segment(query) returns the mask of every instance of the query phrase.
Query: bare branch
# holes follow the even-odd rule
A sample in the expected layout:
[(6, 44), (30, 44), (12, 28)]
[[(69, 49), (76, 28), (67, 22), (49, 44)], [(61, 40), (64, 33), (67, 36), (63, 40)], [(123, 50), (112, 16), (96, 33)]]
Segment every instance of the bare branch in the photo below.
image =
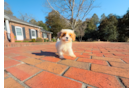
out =
[[(59, 13), (59, 12), (54, 9), (51, 5), (48, 0), (47, 1), (48, 3), (51, 8), (60, 15), (63, 19), (68, 20), (66, 19), (60, 14)], [(69, 25), (71, 25), (70, 22)]]
[(67, 3), (66, 4), (69, 8), (71, 11), (71, 8), (68, 4), (66, 0), (63, 0)]
[(68, 19), (63, 17), (70, 17), (71, 20), (69, 24), (74, 31), (77, 25), (78, 24), (80, 24), (76, 21), (79, 19), (83, 20), (88, 13), (94, 8), (95, 8), (97, 7), (93, 6), (93, 4), (95, 0), (79, 0), (79, 2), (76, 2), (76, 0), (57, 0), (55, 1), (60, 1), (61, 3), (62, 4), (58, 3), (55, 2), (51, 4), (50, 3), (49, 1), (51, 0), (47, 0), (48, 4), (52, 10), (53, 10), (59, 14), (62, 18), (66, 19)]
[(59, 12), (54, 9), (51, 5), (48, 0), (47, 1), (49, 5), (53, 10), (59, 14)]
[(76, 0), (73, 0), (73, 5), (70, 7), (72, 7), (71, 11), (72, 15), (72, 19), (73, 19), (72, 23), (71, 27), (72, 25), (72, 29), (74, 29), (74, 25), (72, 24), (74, 24), (73, 13), (74, 9), (73, 11), (74, 7), (74, 1)]
[(94, 0), (91, 0), (90, 3), (89, 7), (88, 8), (84, 14), (83, 18), (82, 16), (82, 21), (83, 19), (87, 14), (90, 8), (91, 8), (90, 12), (92, 10), (91, 6), (93, 5)]
[[(77, 21), (77, 19), (79, 16), (80, 11), (82, 6), (84, 2), (84, 0), (83, 0), (81, 4), (79, 6), (78, 12), (76, 18), (76, 19)], [(75, 22), (74, 24), (74, 28), (77, 22), (76, 20)]]
[(35, 18), (31, 15), (27, 15), (27, 13), (25, 14), (23, 14), (19, 12), (20, 16), (20, 19), (27, 22), (32, 19)]
[(68, 13), (66, 10), (66, 8), (62, 8), (58, 6), (55, 4), (56, 6), (57, 7), (63, 11), (66, 11), (64, 12)]

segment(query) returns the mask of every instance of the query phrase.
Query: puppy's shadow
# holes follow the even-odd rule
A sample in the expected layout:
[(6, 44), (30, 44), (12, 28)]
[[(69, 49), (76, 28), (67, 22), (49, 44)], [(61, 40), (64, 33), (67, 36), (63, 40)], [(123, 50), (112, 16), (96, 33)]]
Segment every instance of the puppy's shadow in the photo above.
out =
[[(58, 55), (54, 52), (50, 52), (46, 51), (45, 52), (41, 50), (41, 52), (37, 53), (31, 53), (38, 56), (50, 56), (55, 57), (60, 59)], [(66, 58), (62, 59), (62, 60), (66, 60), (64, 59)]]

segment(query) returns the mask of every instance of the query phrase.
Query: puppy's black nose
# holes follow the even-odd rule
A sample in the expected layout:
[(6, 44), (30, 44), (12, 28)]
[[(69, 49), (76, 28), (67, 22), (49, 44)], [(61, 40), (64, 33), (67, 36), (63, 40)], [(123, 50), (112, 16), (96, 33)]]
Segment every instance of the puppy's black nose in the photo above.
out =
[(68, 39), (68, 37), (65, 38)]

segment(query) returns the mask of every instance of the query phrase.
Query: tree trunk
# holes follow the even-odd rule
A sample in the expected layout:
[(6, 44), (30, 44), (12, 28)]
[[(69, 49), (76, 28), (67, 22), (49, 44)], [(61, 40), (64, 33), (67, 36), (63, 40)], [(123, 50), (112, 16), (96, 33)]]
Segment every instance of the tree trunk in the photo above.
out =
[(80, 41), (82, 41), (82, 36), (80, 36)]
[(80, 41), (80, 35), (79, 37), (79, 43)]

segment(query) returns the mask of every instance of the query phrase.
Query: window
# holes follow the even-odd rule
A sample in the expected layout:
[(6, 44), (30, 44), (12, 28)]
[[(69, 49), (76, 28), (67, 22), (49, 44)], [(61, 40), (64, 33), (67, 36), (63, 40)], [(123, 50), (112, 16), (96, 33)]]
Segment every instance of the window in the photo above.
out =
[(16, 28), (17, 35), (21, 36), (22, 34), (21, 28)]
[(32, 36), (35, 36), (35, 31), (32, 30)]
[(45, 33), (43, 33), (43, 38), (47, 38), (47, 34)]
[(4, 21), (4, 30), (8, 31), (6, 29), (6, 25)]

